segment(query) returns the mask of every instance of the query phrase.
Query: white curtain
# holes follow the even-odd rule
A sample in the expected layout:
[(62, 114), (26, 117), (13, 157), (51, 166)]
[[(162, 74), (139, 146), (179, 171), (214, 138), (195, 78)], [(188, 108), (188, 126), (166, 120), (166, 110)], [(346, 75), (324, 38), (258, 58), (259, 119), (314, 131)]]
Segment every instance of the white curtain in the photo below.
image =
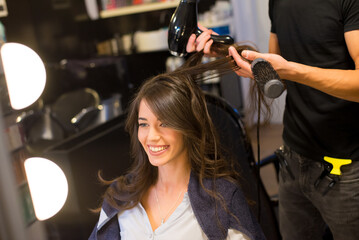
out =
[[(233, 22), (231, 28), (234, 32), (233, 36), (237, 42), (246, 41), (250, 41), (257, 47), (260, 52), (268, 52), (268, 45), (270, 29), (270, 21), (268, 11), (268, 0), (230, 0), (233, 11)], [(282, 123), (282, 122), (286, 91), (281, 96), (274, 101), (272, 108), (273, 115), (271, 121), (273, 123)], [(248, 108), (249, 79), (242, 79), (242, 89), (245, 109)]]

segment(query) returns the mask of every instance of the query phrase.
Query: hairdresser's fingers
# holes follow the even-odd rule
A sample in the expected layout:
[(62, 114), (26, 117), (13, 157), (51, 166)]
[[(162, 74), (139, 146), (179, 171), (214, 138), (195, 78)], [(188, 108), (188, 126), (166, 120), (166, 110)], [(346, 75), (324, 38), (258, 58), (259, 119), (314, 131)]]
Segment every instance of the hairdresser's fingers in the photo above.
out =
[(203, 31), (197, 38), (195, 34), (193, 34), (191, 35), (186, 46), (186, 50), (187, 52), (191, 52), (198, 51), (198, 52), (203, 50), (206, 55), (210, 55), (212, 54), (210, 50), (211, 46), (212, 46), (213, 42), (211, 39), (211, 35), (213, 34), (218, 35), (212, 31), (214, 30), (212, 30), (208, 29), (200, 25), (199, 26), (202, 31)]
[(235, 71), (235, 73), (239, 76), (246, 78), (250, 78), (253, 79), (253, 74), (250, 72), (246, 70), (241, 68), (241, 69)]
[(210, 41), (211, 37), (211, 35), (207, 32), (202, 33), (197, 39), (196, 42), (196, 50), (199, 51), (203, 50), (208, 41)]
[(196, 50), (196, 35), (194, 34), (192, 34), (188, 40), (186, 47), (186, 50), (188, 53), (193, 52)]
[(219, 35), (219, 34), (213, 31), (212, 34), (213, 35)]
[[(199, 51), (204, 50), (204, 49), (209, 41), (210, 41), (212, 30), (207, 30), (201, 34), (197, 38), (195, 34), (192, 34), (189, 39), (186, 46), (186, 51), (189, 52)], [(209, 43), (209, 48), (212, 44), (213, 43)], [(207, 47), (208, 49), (208, 46)]]
[(198, 26), (199, 29), (203, 31), (207, 31), (209, 29), (203, 26), (203, 25), (198, 22), (197, 26)]
[(229, 55), (233, 57), (233, 58), (240, 69), (236, 71), (235, 71), (237, 75), (244, 77), (254, 78), (253, 77), (253, 76), (250, 64), (241, 57), (235, 48), (231, 46), (230, 48), (229, 46)]
[(203, 50), (204, 54), (209, 55), (213, 55), (213, 53), (211, 51), (211, 47), (213, 43), (213, 41), (211, 38), (205, 45)]
[(208, 30), (204, 31), (197, 37), (196, 42), (198, 45), (201, 41), (202, 42), (210, 37), (213, 32), (212, 30)]
[(217, 35), (219, 34), (210, 29), (208, 29), (200, 24), (201, 23), (198, 23), (198, 27), (203, 31), (204, 31), (205, 35), (203, 34), (200, 35), (198, 41), (202, 43), (197, 44), (199, 45), (199, 46), (197, 50), (201, 50), (202, 45), (201, 45), (204, 41), (204, 44), (203, 51), (206, 56), (215, 56), (217, 55), (213, 52), (211, 50), (212, 45), (214, 41), (210, 38), (208, 38), (207, 33), (209, 36), (213, 35)]
[(257, 58), (262, 58), (267, 60), (266, 54), (264, 54), (254, 51), (248, 50), (244, 50), (243, 52), (242, 50), (241, 56), (251, 61), (252, 61)]
[(289, 62), (281, 56), (277, 54), (263, 53), (259, 53), (254, 51), (244, 50), (243, 52), (242, 50), (242, 55), (245, 59), (252, 60), (259, 58), (262, 58), (269, 62), (279, 75), (281, 77), (285, 78), (285, 74), (289, 72), (287, 71), (292, 68)]
[[(211, 30), (205, 27), (199, 23), (198, 24), (198, 28), (203, 31), (204, 31)], [(219, 35), (219, 34), (215, 32), (212, 30), (211, 29), (212, 33), (210, 34), (215, 35)]]

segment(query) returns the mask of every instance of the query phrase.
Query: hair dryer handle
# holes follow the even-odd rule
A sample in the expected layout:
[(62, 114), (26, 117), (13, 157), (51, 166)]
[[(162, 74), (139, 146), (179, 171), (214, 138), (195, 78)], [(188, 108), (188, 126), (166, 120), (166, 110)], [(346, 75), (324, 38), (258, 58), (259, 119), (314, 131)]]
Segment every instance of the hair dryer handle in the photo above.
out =
[[(211, 38), (214, 42), (218, 43), (227, 44), (232, 44), (234, 43), (234, 39), (231, 36), (227, 35), (217, 35), (211, 34)], [(200, 29), (198, 27), (196, 33), (195, 31), (196, 36), (199, 36), (203, 31)]]

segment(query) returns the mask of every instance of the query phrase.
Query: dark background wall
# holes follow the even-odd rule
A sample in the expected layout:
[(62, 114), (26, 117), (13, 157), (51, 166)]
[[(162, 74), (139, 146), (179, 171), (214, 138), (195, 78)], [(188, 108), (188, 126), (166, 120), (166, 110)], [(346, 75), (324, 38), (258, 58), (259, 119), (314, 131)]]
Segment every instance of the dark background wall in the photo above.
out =
[[(34, 49), (42, 57), (45, 62), (55, 62), (65, 58), (86, 58), (96, 56), (96, 43), (113, 37), (116, 33), (121, 35), (138, 31), (149, 31), (158, 29), (162, 27), (167, 27), (174, 8), (150, 12), (135, 14), (104, 19), (100, 19), (93, 21), (88, 18), (85, 8), (84, 0), (12, 0), (7, 2), (9, 16), (0, 19), (6, 27), (6, 32), (8, 41), (20, 42)], [(216, 0), (199, 1), (199, 12), (207, 10)]]

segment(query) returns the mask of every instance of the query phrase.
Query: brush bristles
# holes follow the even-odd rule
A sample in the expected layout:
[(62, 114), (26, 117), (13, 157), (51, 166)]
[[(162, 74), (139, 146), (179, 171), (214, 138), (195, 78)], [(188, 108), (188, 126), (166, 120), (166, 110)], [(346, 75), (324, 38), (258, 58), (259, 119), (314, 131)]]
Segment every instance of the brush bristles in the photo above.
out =
[(251, 65), (254, 79), (257, 83), (259, 87), (266, 97), (275, 98), (280, 96), (284, 90), (284, 86), (279, 76), (270, 63), (264, 59), (258, 58), (253, 61)]

